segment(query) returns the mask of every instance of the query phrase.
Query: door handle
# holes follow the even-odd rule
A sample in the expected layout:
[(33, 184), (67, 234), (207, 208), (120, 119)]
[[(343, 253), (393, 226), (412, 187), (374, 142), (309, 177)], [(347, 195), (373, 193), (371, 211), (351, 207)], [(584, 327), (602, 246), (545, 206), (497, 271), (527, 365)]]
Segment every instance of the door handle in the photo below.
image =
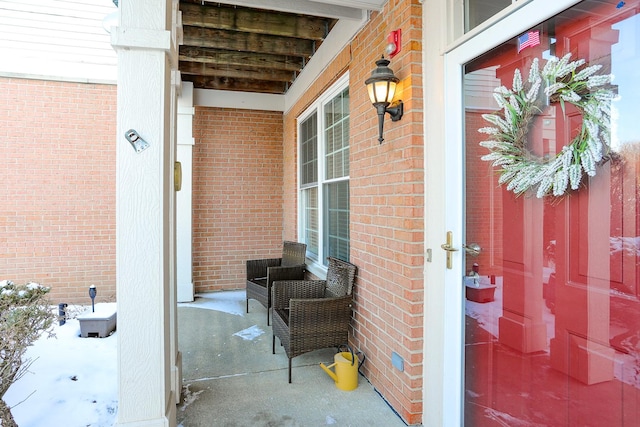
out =
[(459, 250), (452, 246), (453, 240), (453, 233), (449, 230), (446, 235), (446, 243), (441, 245), (441, 248), (446, 251), (446, 265), (447, 269), (452, 269), (452, 254), (457, 251)]
[(469, 244), (464, 244), (461, 246), (465, 249), (466, 253), (472, 256), (477, 256), (479, 255), (481, 251), (481, 247), (476, 243), (471, 243)]

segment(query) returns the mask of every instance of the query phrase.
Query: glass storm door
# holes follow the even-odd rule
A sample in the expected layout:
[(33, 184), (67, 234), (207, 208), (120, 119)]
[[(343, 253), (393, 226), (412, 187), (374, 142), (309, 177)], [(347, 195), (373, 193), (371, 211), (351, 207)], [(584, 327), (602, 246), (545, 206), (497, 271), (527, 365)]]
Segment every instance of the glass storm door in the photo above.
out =
[[(464, 237), (467, 247), (476, 242), (480, 252), (468, 251), (464, 257), (464, 333), (463, 416), (465, 426), (640, 426), (640, 115), (640, 0), (602, 2), (584, 1), (533, 27), (523, 29), (520, 35), (465, 63), (463, 70), (465, 200)], [(567, 150), (580, 151), (564, 165), (581, 164), (581, 177), (566, 175), (567, 189), (561, 193), (563, 176), (553, 176), (560, 196), (536, 197), (538, 178), (521, 171), (515, 175), (534, 183), (531, 189), (518, 195), (499, 184), (501, 166), (480, 158), (491, 152), (479, 142), (511, 137), (521, 146), (514, 152), (502, 148), (494, 159), (513, 156), (533, 170), (558, 171), (548, 165)], [(536, 58), (541, 72), (549, 60), (559, 59), (570, 53), (569, 61), (584, 60), (574, 71), (554, 73), (565, 86), (574, 84), (579, 100), (561, 87), (545, 96), (543, 80), (538, 95), (526, 105), (535, 105), (531, 113), (518, 110), (516, 100), (500, 108), (493, 94), (500, 86), (515, 92), (514, 75), (520, 70), (525, 94), (530, 89), (529, 72)], [(585, 67), (597, 64), (602, 67), (591, 75), (614, 75), (611, 84), (581, 86), (575, 76)], [(591, 168), (583, 156), (596, 157), (589, 134), (605, 142), (601, 160), (593, 159)], [(598, 87), (612, 91), (617, 98), (585, 101)], [(497, 125), (485, 118), (492, 114), (505, 120)], [(588, 129), (584, 123), (587, 117), (599, 127)]]

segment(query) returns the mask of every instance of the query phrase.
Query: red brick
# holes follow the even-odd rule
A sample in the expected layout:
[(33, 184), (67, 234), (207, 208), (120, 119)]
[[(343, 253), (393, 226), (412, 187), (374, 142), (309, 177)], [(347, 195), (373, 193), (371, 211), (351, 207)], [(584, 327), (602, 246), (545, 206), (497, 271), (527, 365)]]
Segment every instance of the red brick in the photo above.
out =
[(88, 287), (93, 284), (98, 288), (98, 301), (115, 301), (115, 177), (116, 87), (112, 85), (91, 84), (0, 78), (0, 91), (3, 95), (0, 104), (0, 157), (7, 161), (0, 184), (0, 194), (4, 202), (0, 224), (0, 270), (2, 278), (21, 283), (32, 280), (52, 288), (50, 297), (53, 302), (89, 303)]
[(245, 264), (247, 259), (278, 257), (281, 253), (283, 237), (283, 157), (282, 146), (283, 124), (282, 113), (278, 112), (197, 107), (194, 119), (193, 192), (193, 275), (196, 292), (230, 289), (244, 289), (246, 278)]

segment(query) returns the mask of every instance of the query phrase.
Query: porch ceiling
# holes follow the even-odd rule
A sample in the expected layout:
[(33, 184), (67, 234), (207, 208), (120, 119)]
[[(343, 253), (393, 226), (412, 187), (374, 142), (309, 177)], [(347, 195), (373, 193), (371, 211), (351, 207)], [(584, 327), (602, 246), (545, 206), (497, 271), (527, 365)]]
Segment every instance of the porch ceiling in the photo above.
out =
[(270, 1), (250, 0), (230, 0), (224, 3), (207, 0), (180, 0), (179, 7), (182, 13), (183, 43), (179, 48), (179, 69), (183, 80), (193, 82), (194, 88), (278, 94), (284, 94), (292, 84), (328, 35), (338, 19), (360, 20), (365, 12), (363, 7), (378, 9), (386, 0), (345, 1), (342, 5), (331, 4), (333, 0), (274, 0)]

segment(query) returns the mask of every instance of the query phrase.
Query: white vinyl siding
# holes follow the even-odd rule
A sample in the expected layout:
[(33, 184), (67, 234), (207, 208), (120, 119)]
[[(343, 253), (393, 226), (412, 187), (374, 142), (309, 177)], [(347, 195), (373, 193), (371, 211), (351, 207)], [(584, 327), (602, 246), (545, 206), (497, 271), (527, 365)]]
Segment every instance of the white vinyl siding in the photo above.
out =
[(93, 81), (117, 81), (117, 56), (110, 43), (110, 36), (103, 26), (103, 21), (106, 16), (118, 10), (111, 0), (0, 0), (0, 56), (5, 59), (0, 62), (0, 75), (10, 76), (41, 77), (64, 80)]

